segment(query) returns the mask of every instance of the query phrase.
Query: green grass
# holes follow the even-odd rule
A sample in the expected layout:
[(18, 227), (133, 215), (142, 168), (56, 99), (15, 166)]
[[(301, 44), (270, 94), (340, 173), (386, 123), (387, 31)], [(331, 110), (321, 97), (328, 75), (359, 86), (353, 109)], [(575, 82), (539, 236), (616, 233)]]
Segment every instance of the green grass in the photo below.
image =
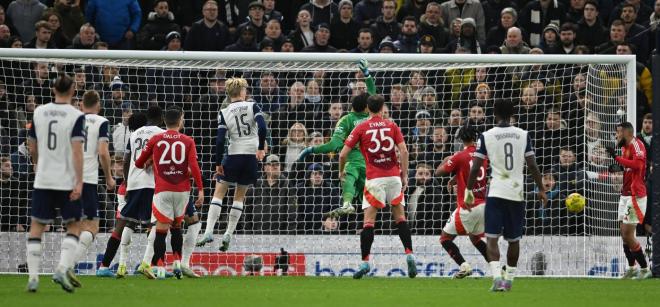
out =
[(91, 277), (82, 277), (83, 288), (79, 289), (73, 294), (66, 293), (50, 281), (50, 276), (42, 276), (38, 293), (24, 292), (27, 281), (27, 276), (0, 275), (0, 306), (6, 307), (21, 306), (114, 306), (118, 307), (147, 306), (184, 306), (188, 307), (209, 306), (332, 306), (336, 307), (359, 306), (371, 307), (392, 306), (549, 306), (660, 306), (660, 279), (642, 281), (598, 279), (543, 279), (517, 278), (510, 293), (492, 293), (488, 291), (491, 280), (486, 278), (458, 280), (431, 278), (406, 279), (402, 278), (366, 278), (362, 280), (354, 280), (347, 278), (296, 277), (214, 277), (195, 279), (154, 281), (135, 276), (120, 280)]

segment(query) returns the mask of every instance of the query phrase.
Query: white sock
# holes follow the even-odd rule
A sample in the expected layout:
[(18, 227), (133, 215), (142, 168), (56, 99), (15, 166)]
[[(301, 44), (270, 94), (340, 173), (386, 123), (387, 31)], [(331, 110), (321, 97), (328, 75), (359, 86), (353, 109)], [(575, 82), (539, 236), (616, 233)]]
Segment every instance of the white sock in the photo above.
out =
[(154, 247), (153, 247), (156, 235), (155, 226), (152, 226), (152, 227), (148, 235), (148, 239), (147, 244), (145, 249), (145, 253), (142, 261), (146, 263), (151, 264), (154, 253)]
[(77, 236), (69, 234), (67, 234), (63, 240), (61, 246), (61, 251), (60, 260), (57, 269), (60, 272), (66, 272), (68, 269), (72, 268), (75, 263), (75, 258), (79, 240)]
[(490, 261), (489, 264), (490, 265), (492, 274), (494, 279), (497, 278), (501, 278), (502, 276), (500, 261)]
[(76, 249), (75, 255), (74, 266), (76, 262), (81, 261), (86, 259), (87, 253), (94, 239), (94, 235), (91, 232), (87, 231), (82, 231), (80, 234), (78, 245)]
[(189, 267), (189, 262), (195, 246), (197, 237), (201, 229), (201, 223), (199, 222), (189, 226), (183, 240), (182, 255), (182, 260), (181, 262), (184, 267)]
[(28, 239), (26, 255), (29, 274), (29, 279), (38, 281), (39, 279), (40, 268), (42, 253), (42, 244), (41, 239)]
[(517, 268), (518, 267), (512, 267), (508, 265), (506, 265), (506, 280), (513, 281), (514, 279)]
[(234, 201), (230, 210), (227, 228), (225, 234), (233, 234), (242, 214), (244, 206), (242, 202), (238, 202)]
[(217, 198), (213, 198), (207, 215), (207, 219), (205, 231), (204, 236), (212, 235), (216, 224), (221, 214), (222, 199)]
[(119, 250), (119, 263), (122, 264), (126, 264), (128, 249), (131, 243), (134, 230), (129, 227), (124, 227), (122, 232)]

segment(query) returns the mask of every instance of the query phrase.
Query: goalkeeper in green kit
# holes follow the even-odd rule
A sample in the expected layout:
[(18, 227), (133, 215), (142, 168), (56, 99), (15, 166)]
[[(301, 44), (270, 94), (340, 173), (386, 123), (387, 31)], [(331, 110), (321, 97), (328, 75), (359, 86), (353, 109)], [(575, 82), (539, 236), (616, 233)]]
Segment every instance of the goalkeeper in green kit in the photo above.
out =
[[(345, 140), (356, 126), (368, 118), (368, 113), (366, 112), (367, 102), (367, 98), (371, 95), (376, 94), (376, 89), (373, 77), (369, 73), (367, 60), (360, 60), (357, 64), (359, 68), (363, 73), (367, 87), (367, 94), (363, 94), (353, 97), (351, 104), (352, 108), (350, 112), (339, 119), (336, 126), (330, 141), (324, 144), (305, 148), (298, 157), (298, 161), (302, 161), (310, 154), (338, 152), (343, 148)], [(366, 167), (364, 159), (357, 145), (349, 154), (345, 170), (345, 176), (342, 182), (342, 198), (343, 202), (341, 207), (330, 212), (330, 216), (337, 217), (355, 212), (352, 202), (354, 198), (362, 196), (366, 177)]]

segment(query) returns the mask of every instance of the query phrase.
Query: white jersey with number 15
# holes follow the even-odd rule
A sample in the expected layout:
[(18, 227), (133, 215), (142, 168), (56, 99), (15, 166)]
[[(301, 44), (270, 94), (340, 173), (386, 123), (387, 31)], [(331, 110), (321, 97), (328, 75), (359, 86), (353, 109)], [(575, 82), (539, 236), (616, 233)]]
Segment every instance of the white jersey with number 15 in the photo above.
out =
[(231, 102), (228, 107), (220, 111), (218, 118), (219, 125), (218, 128), (226, 128), (229, 139), (228, 155), (249, 154), (256, 154), (259, 143), (257, 122), (256, 124), (256, 118), (263, 115), (260, 108), (252, 101)]
[(522, 129), (511, 126), (498, 126), (488, 130), (481, 135), (478, 149), (473, 156), (484, 159), (488, 158), (492, 172), (490, 184), (488, 193), (488, 197), (495, 197), (515, 201), (524, 201), (524, 195), (525, 157), (534, 156), (534, 150), (528, 132)]

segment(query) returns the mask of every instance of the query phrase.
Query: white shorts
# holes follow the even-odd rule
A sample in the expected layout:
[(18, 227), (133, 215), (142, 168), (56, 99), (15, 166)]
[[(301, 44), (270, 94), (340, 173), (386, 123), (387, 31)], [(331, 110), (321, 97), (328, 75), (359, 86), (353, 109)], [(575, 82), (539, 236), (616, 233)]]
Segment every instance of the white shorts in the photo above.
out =
[(485, 203), (481, 203), (471, 209), (471, 211), (461, 208), (456, 208), (452, 213), (443, 230), (445, 232), (452, 235), (467, 235), (469, 234), (479, 236), (484, 233), (485, 225), (484, 215), (485, 209)]
[(388, 204), (395, 206), (402, 205), (400, 206), (405, 206), (403, 195), (401, 178), (397, 176), (393, 176), (389, 177), (383, 177), (367, 180), (366, 179), (363, 197), (363, 202), (362, 209), (373, 207), (378, 209), (382, 209)]
[(633, 196), (621, 196), (620, 198), (618, 210), (618, 220), (625, 224), (635, 224), (642, 223), (644, 219), (644, 215), (646, 214), (647, 201), (647, 197), (637, 198), (633, 198)]
[(152, 216), (151, 218), (152, 222), (158, 222), (170, 224), (174, 222), (179, 224), (183, 219), (189, 199), (189, 192), (172, 192), (164, 191), (154, 194), (152, 208)]

